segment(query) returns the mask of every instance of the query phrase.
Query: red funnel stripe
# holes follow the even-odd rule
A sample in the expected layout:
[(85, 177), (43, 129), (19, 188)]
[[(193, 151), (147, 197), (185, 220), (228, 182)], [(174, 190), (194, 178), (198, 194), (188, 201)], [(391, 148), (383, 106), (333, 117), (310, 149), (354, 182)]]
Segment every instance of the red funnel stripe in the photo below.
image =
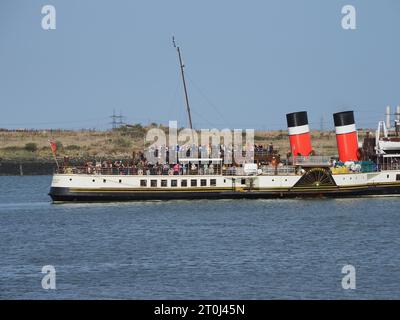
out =
[(308, 156), (312, 151), (310, 131), (308, 121), (307, 113), (305, 111), (301, 112), (291, 113), (286, 115), (287, 119), (288, 128), (289, 136), (291, 151), (292, 155), (297, 156)]
[(339, 157), (340, 162), (352, 161), (358, 161), (358, 137), (354, 119), (354, 115), (353, 111), (348, 111), (346, 112), (336, 113), (333, 115), (335, 124), (337, 145), (338, 149)]

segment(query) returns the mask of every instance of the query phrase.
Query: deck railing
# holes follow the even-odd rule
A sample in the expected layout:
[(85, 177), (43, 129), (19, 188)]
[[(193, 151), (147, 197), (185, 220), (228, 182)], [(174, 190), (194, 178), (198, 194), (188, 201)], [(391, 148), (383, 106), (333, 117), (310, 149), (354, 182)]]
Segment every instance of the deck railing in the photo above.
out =
[[(234, 167), (234, 166), (223, 168), (219, 166), (203, 168), (203, 167), (194, 169), (180, 168), (179, 171), (175, 171), (171, 168), (148, 168), (126, 167), (115, 167), (109, 168), (81, 166), (62, 166), (57, 169), (55, 173), (62, 174), (75, 174), (98, 175), (127, 175), (131, 176), (158, 175), (212, 175), (235, 176), (243, 176), (247, 175), (243, 167)], [(276, 167), (268, 166), (264, 166), (259, 169), (259, 174), (268, 175), (289, 175), (296, 174), (295, 167), (293, 166), (280, 166)]]
[(99, 175), (136, 175), (140, 176), (145, 175), (221, 175), (223, 170), (218, 166), (215, 168), (208, 167), (207, 169), (202, 167), (194, 169), (180, 168), (179, 170), (175, 170), (172, 168), (158, 168), (150, 167), (146, 168), (130, 167), (116, 167), (108, 168), (100, 167), (78, 166), (62, 166), (57, 169), (55, 173), (64, 174), (76, 174)]
[(316, 165), (323, 166), (327, 166), (331, 165), (331, 157), (329, 156), (298, 156), (294, 157), (291, 157), (288, 161), (294, 165), (301, 165), (305, 166), (309, 165), (318, 166)]
[(194, 169), (180, 168), (179, 172), (172, 169), (148, 168), (141, 168), (129, 167), (117, 168), (115, 167), (111, 168), (89, 167), (85, 167), (69, 166), (67, 167), (61, 167), (55, 172), (61, 174), (76, 174), (99, 175), (135, 175), (139, 176), (148, 175), (222, 175), (234, 175), (238, 176), (245, 175), (243, 167), (229, 167), (223, 170), (221, 167), (213, 168), (202, 168), (202, 167)]
[(393, 170), (400, 170), (400, 164), (398, 163), (388, 163), (386, 164), (381, 164), (377, 166), (380, 170), (388, 171)]
[(296, 170), (295, 166), (282, 166), (274, 167), (268, 166), (264, 166), (262, 167), (261, 168), (262, 174), (267, 175), (294, 175), (296, 174)]

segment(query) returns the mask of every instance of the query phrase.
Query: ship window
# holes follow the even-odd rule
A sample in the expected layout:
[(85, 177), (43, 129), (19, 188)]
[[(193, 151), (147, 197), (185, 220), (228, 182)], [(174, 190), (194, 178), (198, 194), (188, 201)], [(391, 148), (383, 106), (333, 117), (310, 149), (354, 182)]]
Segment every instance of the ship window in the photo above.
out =
[(92, 182), (95, 182), (95, 179), (93, 179)]
[(171, 180), (171, 187), (177, 187), (177, 180)]
[(181, 187), (187, 187), (187, 180), (181, 180)]
[(151, 187), (157, 187), (157, 180), (151, 180)]
[(245, 179), (241, 179), (241, 183), (242, 185), (246, 184), (246, 183)]
[(201, 179), (200, 183), (201, 181), (201, 186), (207, 186), (207, 180), (205, 179)]
[(72, 181), (72, 178), (68, 179), (71, 181)]
[(142, 187), (146, 187), (147, 185), (147, 180), (140, 180), (140, 186)]
[(387, 176), (388, 180), (389, 178), (389, 173)]
[(197, 180), (193, 180), (195, 179), (191, 180), (191, 185), (192, 187), (196, 187), (197, 185)]
[(123, 180), (119, 179), (119, 183), (122, 183), (122, 181)]
[(397, 174), (396, 177), (396, 181), (400, 181), (400, 174)]
[(167, 180), (161, 180), (161, 187), (167, 187)]
[(106, 183), (106, 179), (103, 179), (103, 183)]
[(216, 186), (216, 179), (211, 179), (210, 182), (210, 186)]

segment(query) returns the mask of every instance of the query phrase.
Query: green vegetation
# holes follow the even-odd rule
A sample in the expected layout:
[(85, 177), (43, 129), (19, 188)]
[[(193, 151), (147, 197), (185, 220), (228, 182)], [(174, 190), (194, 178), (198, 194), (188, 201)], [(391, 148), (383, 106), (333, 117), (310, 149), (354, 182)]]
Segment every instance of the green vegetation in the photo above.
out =
[(38, 149), (38, 147), (36, 143), (32, 143), (32, 142), (30, 143), (26, 143), (25, 146), (25, 150), (32, 152), (36, 152)]
[(69, 145), (65, 147), (65, 150), (72, 151), (80, 150), (81, 148), (80, 146), (73, 144), (71, 145)]
[(128, 139), (125, 139), (121, 137), (117, 137), (117, 138), (113, 140), (113, 144), (117, 147), (122, 148), (130, 148), (132, 144)]

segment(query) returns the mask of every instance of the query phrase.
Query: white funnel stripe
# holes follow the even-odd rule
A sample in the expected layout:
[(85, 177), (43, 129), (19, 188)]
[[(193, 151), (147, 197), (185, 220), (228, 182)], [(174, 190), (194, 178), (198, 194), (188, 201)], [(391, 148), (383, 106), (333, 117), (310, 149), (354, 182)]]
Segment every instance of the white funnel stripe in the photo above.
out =
[(289, 135), (295, 135), (302, 134), (310, 132), (309, 125), (307, 125), (309, 124), (295, 127), (289, 127), (288, 129)]
[(351, 125), (340, 126), (335, 128), (336, 130), (336, 134), (345, 134), (349, 133), (356, 132), (356, 128), (355, 124), (349, 124)]

